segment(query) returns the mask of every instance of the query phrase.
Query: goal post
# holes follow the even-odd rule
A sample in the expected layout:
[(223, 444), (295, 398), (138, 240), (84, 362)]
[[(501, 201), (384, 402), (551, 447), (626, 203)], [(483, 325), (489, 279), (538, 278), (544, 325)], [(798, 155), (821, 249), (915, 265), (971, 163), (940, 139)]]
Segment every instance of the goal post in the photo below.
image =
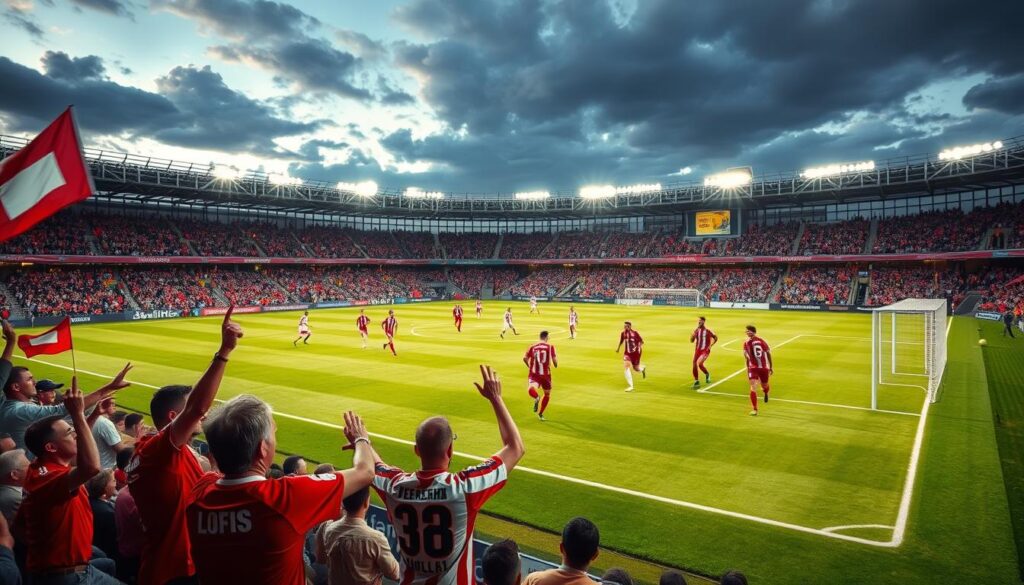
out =
[(908, 299), (874, 309), (872, 313), (872, 372), (871, 409), (878, 409), (879, 388), (886, 386), (918, 387), (924, 390), (929, 401), (935, 403), (946, 364), (946, 343), (945, 330), (947, 315), (947, 303), (945, 299)]
[(690, 307), (700, 307), (704, 306), (704, 301), (703, 296), (698, 289), (690, 288), (651, 288), (632, 287), (624, 289), (623, 299), (663, 300), (666, 304)]

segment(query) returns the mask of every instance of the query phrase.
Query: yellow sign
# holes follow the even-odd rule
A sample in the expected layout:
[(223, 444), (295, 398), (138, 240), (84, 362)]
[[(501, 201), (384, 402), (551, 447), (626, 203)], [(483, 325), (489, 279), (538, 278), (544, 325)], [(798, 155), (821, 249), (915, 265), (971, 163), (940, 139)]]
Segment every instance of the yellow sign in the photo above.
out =
[(731, 232), (731, 212), (729, 210), (696, 212), (696, 235), (700, 236), (713, 235), (729, 235)]

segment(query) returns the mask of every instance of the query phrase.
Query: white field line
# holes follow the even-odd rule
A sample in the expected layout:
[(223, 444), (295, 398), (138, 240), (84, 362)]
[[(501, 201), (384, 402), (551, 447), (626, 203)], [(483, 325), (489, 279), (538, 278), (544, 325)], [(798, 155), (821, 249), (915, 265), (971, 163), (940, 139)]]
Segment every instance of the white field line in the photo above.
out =
[(892, 529), (895, 527), (890, 525), (870, 524), (862, 524), (860, 525), (847, 525), (830, 527), (821, 529), (826, 532), (839, 532), (844, 530), (865, 528), (888, 529)]
[[(878, 547), (895, 547), (892, 543), (851, 536), (747, 514), (687, 501), (670, 498), (564, 475), (519, 465), (515, 470), (567, 482), (671, 505), (758, 523), (814, 535)], [(302, 422), (339, 430), (344, 429), (341, 425), (289, 414), (275, 410), (273, 415)], [(371, 432), (370, 435), (375, 438), (406, 445), (414, 445), (414, 441)], [(20, 356), (14, 356), (32, 363), (39, 363), (66, 370), (72, 370), (71, 367), (42, 360), (28, 360)], [(486, 457), (460, 452), (453, 452), (458, 456), (483, 462)], [(155, 389), (159, 387), (132, 380), (133, 385)], [(79, 369), (79, 372), (100, 377), (110, 377), (100, 373)], [(216, 402), (225, 402), (217, 398)]]
[[(927, 422), (927, 417), (930, 407), (930, 402), (926, 396), (923, 405), (908, 466), (908, 471), (891, 541), (887, 546), (896, 547), (901, 545), (905, 536), (915, 484), (917, 471)], [(953, 320), (949, 316), (945, 333), (945, 342), (948, 348), (948, 338)]]

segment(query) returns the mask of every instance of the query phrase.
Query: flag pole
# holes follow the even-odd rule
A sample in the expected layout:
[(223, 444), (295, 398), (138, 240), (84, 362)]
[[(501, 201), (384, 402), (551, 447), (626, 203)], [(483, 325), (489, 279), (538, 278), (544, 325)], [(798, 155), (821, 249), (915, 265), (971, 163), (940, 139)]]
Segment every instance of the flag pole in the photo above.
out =
[[(73, 376), (77, 377), (77, 368), (74, 348), (73, 339), (73, 335), (70, 335), (70, 346), (72, 361)], [(68, 329), (70, 333), (70, 317), (65, 317), (69, 320)]]

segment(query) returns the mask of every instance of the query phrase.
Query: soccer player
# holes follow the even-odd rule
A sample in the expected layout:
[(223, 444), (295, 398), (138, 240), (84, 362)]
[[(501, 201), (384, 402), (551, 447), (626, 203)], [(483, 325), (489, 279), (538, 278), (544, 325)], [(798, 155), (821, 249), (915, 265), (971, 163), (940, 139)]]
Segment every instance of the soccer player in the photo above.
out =
[(453, 309), (453, 315), (456, 328), (458, 332), (461, 332), (461, 329), (463, 317), (463, 310), (460, 304), (456, 304)]
[(570, 339), (575, 339), (575, 335), (578, 322), (578, 315), (575, 311), (571, 305), (569, 313), (569, 323)]
[(477, 300), (476, 303), (476, 315), (478, 319), (482, 316), (483, 308), (481, 300)]
[(368, 338), (368, 326), (371, 320), (365, 314), (365, 310), (361, 309), (358, 317), (356, 321), (357, 327), (360, 333), (362, 344), (362, 348), (366, 350)]
[(710, 373), (704, 365), (705, 361), (709, 358), (712, 346), (718, 341), (718, 337), (709, 329), (705, 325), (706, 319), (702, 315), (698, 321), (698, 326), (691, 335), (690, 342), (695, 344), (695, 351), (693, 361), (692, 373), (694, 379), (693, 388), (699, 388), (700, 386), (698, 371), (703, 372), (705, 376), (705, 383), (710, 383)]
[(311, 333), (308, 322), (308, 311), (304, 311), (304, 315), (300, 317), (298, 324), (298, 337), (293, 342), (293, 346), (296, 346), (298, 341), (302, 339), (304, 344), (308, 344)]
[(755, 325), (747, 325), (746, 330), (747, 340), (744, 344), (743, 349), (747, 364), (750, 392), (749, 396), (753, 409), (750, 415), (755, 417), (758, 413), (758, 405), (756, 387), (759, 381), (764, 394), (764, 402), (767, 403), (769, 398), (769, 376), (773, 374), (772, 360), (768, 344), (762, 339), (756, 335), (757, 331)]
[(537, 299), (535, 296), (531, 296), (529, 300), (530, 304), (530, 312), (531, 314), (535, 313), (539, 314), (539, 310), (537, 304)]
[(640, 372), (643, 378), (646, 379), (646, 367), (640, 363), (643, 345), (643, 340), (639, 333), (633, 329), (630, 321), (624, 321), (624, 329), (620, 335), (620, 340), (616, 352), (617, 354), (625, 343), (625, 351), (623, 355), (623, 359), (625, 371), (625, 375), (628, 385), (625, 391), (631, 393), (634, 389), (631, 369)]
[[(538, 415), (541, 421), (545, 420), (544, 413), (548, 404), (552, 387), (551, 378), (551, 366), (558, 367), (555, 348), (548, 343), (549, 331), (542, 331), (539, 335), (540, 341), (529, 347), (523, 359), (529, 371), (528, 378), (528, 393), (534, 400), (533, 409)], [(542, 401), (537, 391), (537, 387), (541, 388), (544, 394)]]
[(454, 434), (448, 421), (442, 417), (430, 417), (420, 424), (415, 433), (415, 452), (420, 460), (420, 471), (409, 473), (387, 465), (375, 453), (376, 473), (373, 485), (386, 506), (399, 542), (402, 571), (401, 585), (469, 585), (476, 582), (474, 577), (473, 532), (476, 517), (486, 501), (505, 486), (509, 474), (523, 456), (525, 449), (520, 433), (502, 398), (499, 375), (487, 366), (481, 366), (483, 385), (475, 384), (477, 392), (492, 405), (503, 447), (484, 463), (456, 472), (450, 471)]
[(511, 329), (515, 335), (519, 335), (514, 326), (512, 322), (512, 314), (511, 309), (512, 308), (508, 307), (504, 315), (503, 320), (503, 327), (501, 332), (500, 337), (503, 338), (507, 330)]
[(388, 314), (389, 316), (381, 324), (387, 338), (387, 342), (382, 345), (383, 350), (390, 347), (392, 354), (397, 357), (393, 339), (397, 330), (397, 319), (395, 318), (393, 310), (389, 310)]

